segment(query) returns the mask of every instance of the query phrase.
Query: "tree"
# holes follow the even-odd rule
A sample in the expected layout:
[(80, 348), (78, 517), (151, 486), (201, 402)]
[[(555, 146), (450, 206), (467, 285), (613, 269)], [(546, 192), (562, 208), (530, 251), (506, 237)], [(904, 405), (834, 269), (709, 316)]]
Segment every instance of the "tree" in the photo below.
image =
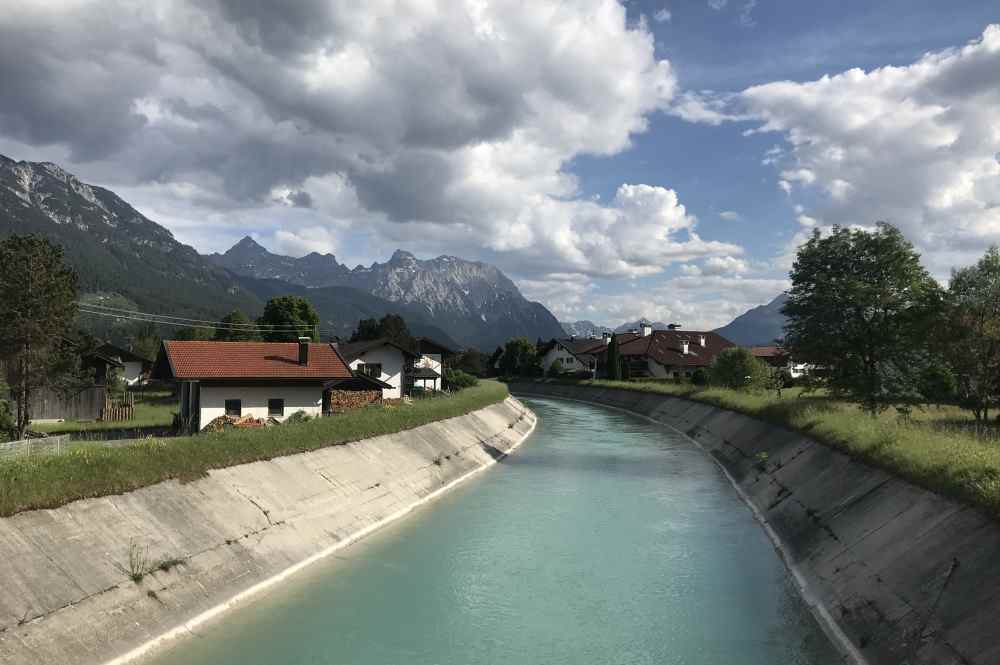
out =
[(484, 372), (484, 367), (487, 357), (476, 349), (469, 348), (446, 360), (446, 364), (453, 369), (460, 370), (475, 376), (482, 376)]
[(54, 386), (77, 365), (70, 345), (65, 343), (77, 313), (77, 274), (63, 262), (63, 250), (39, 235), (13, 235), (0, 242), (0, 362), (4, 367), (7, 381), (15, 406), (14, 436), (22, 439), (30, 423), (33, 399), (38, 390)]
[(606, 376), (609, 380), (621, 380), (622, 376), (622, 363), (617, 336), (613, 334), (610, 339), (606, 353), (606, 366), (605, 370)]
[(499, 369), (498, 362), (502, 356), (504, 352), (504, 347), (498, 346), (495, 350), (490, 356), (488, 360), (488, 370), (491, 375)]
[(387, 314), (378, 320), (373, 318), (360, 320), (357, 328), (350, 338), (351, 342), (372, 340), (386, 338), (402, 345), (413, 346), (414, 340), (403, 317), (396, 314)]
[(239, 309), (235, 309), (224, 317), (221, 321), (221, 325), (217, 328), (213, 339), (217, 341), (256, 341), (260, 340), (260, 334), (257, 327), (251, 319)]
[(560, 376), (563, 372), (563, 364), (561, 358), (556, 358), (550, 365), (548, 371), (548, 376), (552, 378), (556, 378)]
[(768, 365), (754, 356), (750, 350), (742, 347), (732, 347), (724, 350), (717, 355), (710, 368), (709, 373), (712, 385), (735, 389), (760, 389), (771, 385), (771, 371)]
[(186, 327), (178, 329), (172, 333), (170, 339), (185, 341), (208, 341), (213, 339), (215, 334), (215, 329), (211, 327), (196, 326), (194, 327)]
[(945, 298), (944, 315), (938, 328), (937, 343), (954, 374), (956, 395), (959, 405), (973, 413), (977, 421), (987, 421), (991, 407), (1000, 407), (1000, 249), (993, 245), (976, 265), (954, 271)]
[(295, 341), (300, 337), (307, 337), (314, 341), (318, 341), (319, 316), (310, 301), (298, 296), (281, 296), (269, 300), (266, 304), (262, 315), (257, 322), (262, 338), (269, 342), (280, 342)]
[(535, 346), (527, 337), (514, 337), (507, 342), (500, 360), (502, 374), (506, 376), (532, 376), (540, 373), (540, 365)]
[(835, 227), (830, 235), (823, 238), (817, 229), (799, 251), (791, 273), (792, 287), (782, 311), (787, 317), (785, 347), (793, 358), (825, 368), (827, 384), (834, 394), (859, 402), (872, 416), (890, 405), (919, 401), (919, 374), (928, 362), (926, 338), (940, 304), (940, 288), (920, 264), (919, 256), (896, 228), (880, 222), (873, 231)]

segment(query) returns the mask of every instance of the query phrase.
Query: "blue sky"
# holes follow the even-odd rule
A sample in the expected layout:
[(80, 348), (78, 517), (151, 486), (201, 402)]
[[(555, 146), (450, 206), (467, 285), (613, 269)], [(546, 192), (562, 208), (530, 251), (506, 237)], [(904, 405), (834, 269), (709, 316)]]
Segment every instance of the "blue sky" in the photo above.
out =
[(588, 319), (612, 325), (642, 317), (712, 328), (782, 292), (795, 248), (812, 230), (885, 220), (898, 224), (939, 279), (1000, 241), (1000, 125), (1000, 5), (990, 2), (862, 2), (577, 0), (416, 2), (307, 0), (293, 4), (176, 0), (23, 3), (0, 17), (0, 152), (19, 159), (56, 161), (89, 182), (110, 187), (200, 252), (223, 251), (247, 233), (278, 253), (331, 252), (348, 265), (385, 260), (399, 246), (422, 258), (448, 254), (495, 263), (562, 320)]

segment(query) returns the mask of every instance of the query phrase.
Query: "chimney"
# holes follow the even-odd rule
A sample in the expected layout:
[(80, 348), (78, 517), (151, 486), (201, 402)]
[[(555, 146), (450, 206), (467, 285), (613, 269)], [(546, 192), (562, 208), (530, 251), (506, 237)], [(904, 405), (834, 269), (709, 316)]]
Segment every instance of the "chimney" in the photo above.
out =
[(298, 338), (298, 364), (304, 366), (308, 364), (309, 352), (309, 345), (311, 341), (311, 338), (302, 336)]
[(652, 333), (653, 329), (651, 324), (647, 322), (642, 322), (640, 326), (641, 332), (643, 337), (650, 336)]
[(689, 340), (685, 339), (680, 340), (681, 350), (681, 354), (686, 356), (689, 352)]
[(706, 337), (704, 334), (700, 334), (702, 335), (699, 335), (699, 344), (703, 349), (706, 345)]

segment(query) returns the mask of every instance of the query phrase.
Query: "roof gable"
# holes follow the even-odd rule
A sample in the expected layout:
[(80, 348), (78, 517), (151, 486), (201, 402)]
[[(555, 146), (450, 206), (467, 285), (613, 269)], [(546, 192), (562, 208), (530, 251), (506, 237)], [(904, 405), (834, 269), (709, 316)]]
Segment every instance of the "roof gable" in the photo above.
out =
[(302, 366), (298, 361), (299, 344), (295, 342), (285, 343), (190, 341), (167, 340), (163, 342), (162, 350), (154, 374), (159, 378), (171, 378), (183, 380), (228, 379), (277, 379), (300, 380), (308, 379), (325, 380), (351, 377), (352, 373), (343, 358), (332, 345), (323, 343), (309, 343), (308, 363)]

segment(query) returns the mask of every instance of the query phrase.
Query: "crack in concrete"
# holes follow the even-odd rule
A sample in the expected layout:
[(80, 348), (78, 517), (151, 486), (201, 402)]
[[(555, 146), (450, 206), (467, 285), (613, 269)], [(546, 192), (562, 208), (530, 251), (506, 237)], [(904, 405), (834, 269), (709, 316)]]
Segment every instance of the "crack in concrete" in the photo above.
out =
[(241, 491), (240, 489), (234, 488), (236, 492), (242, 496), (246, 499), (253, 505), (260, 510), (265, 517), (270, 527), (275, 525), (270, 516), (270, 512), (266, 509), (259, 503), (249, 496)]

